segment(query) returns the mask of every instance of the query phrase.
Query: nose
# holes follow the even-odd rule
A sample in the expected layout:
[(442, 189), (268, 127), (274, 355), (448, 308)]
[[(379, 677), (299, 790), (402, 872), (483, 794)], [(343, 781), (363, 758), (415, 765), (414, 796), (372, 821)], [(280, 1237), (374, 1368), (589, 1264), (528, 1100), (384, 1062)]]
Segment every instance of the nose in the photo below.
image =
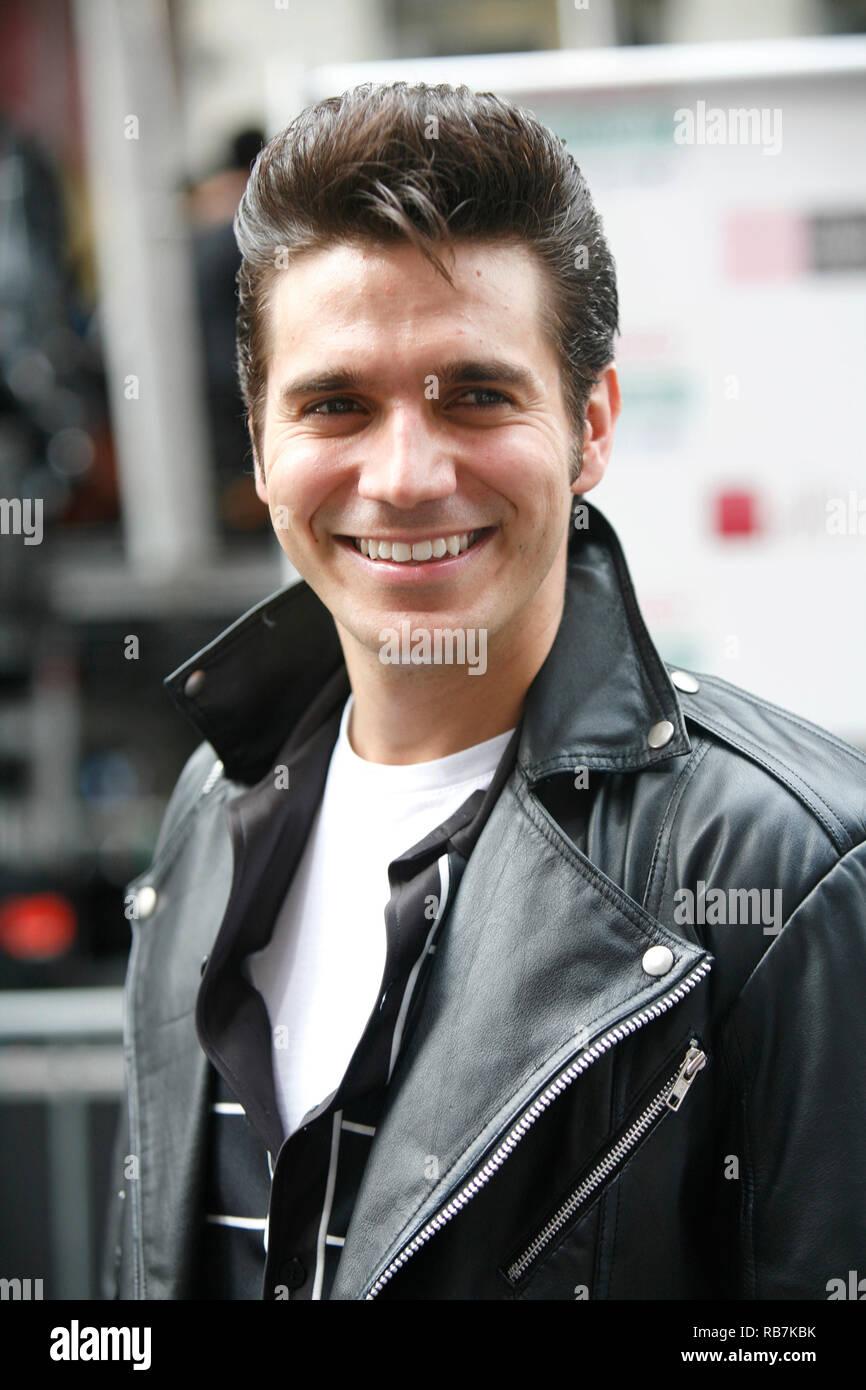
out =
[(360, 465), (358, 491), (360, 496), (402, 509), (410, 509), (424, 502), (448, 497), (457, 490), (457, 480), (454, 464), (444, 440), (433, 424), (418, 408), (395, 408), (388, 412), (375, 434), (366, 434), (363, 445), (364, 457)]

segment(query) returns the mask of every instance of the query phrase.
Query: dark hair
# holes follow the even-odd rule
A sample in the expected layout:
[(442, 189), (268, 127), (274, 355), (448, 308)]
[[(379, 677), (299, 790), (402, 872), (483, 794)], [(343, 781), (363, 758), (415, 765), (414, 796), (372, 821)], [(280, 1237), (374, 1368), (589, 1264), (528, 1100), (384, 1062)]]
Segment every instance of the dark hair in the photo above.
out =
[(269, 354), (268, 323), (269, 292), (276, 274), (302, 252), (347, 242), (412, 243), (452, 285), (451, 275), (437, 251), (459, 239), (515, 242), (534, 252), (551, 290), (541, 306), (542, 328), (560, 359), (564, 397), (578, 442), (571, 480), (579, 473), (587, 399), (601, 372), (614, 357), (614, 335), (619, 332), (615, 266), (585, 180), (564, 142), (528, 112), (491, 93), (473, 93), (467, 86), (390, 84), (365, 84), (306, 108), (260, 151), (235, 217), (234, 231), (242, 259), (238, 274), (237, 361), (241, 390), (252, 419), (256, 460), (260, 461)]

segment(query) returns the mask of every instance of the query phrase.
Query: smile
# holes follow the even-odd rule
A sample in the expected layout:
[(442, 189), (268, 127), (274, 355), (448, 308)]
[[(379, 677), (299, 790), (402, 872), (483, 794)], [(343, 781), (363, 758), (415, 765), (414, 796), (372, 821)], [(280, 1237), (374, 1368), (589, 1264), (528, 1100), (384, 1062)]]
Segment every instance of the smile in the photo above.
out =
[(480, 529), (466, 533), (457, 533), (444, 537), (418, 540), (412, 543), (382, 539), (353, 538), (354, 546), (371, 560), (390, 560), (397, 563), (422, 563), (443, 558), (446, 554), (453, 557), (467, 550), (481, 535)]
[(482, 528), (477, 530), (443, 536), (419, 539), (413, 542), (380, 538), (351, 537), (341, 538), (368, 559), (377, 563), (388, 562), (395, 564), (434, 564), (456, 558), (472, 548), (495, 528)]

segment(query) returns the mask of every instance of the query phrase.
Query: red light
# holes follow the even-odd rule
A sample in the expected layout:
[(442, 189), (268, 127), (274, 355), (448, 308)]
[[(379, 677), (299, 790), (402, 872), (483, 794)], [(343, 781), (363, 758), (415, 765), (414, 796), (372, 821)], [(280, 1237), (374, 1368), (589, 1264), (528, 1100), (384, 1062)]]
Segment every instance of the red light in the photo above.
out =
[(77, 931), (77, 918), (74, 909), (67, 899), (53, 892), (8, 898), (0, 907), (0, 946), (8, 955), (18, 959), (35, 961), (51, 959), (63, 954), (73, 945)]

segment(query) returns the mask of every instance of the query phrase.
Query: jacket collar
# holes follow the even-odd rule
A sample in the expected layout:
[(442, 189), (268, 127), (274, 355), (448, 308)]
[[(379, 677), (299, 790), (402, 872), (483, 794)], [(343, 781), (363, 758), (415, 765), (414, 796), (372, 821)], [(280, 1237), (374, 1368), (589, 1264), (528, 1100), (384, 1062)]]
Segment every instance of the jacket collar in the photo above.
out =
[[(585, 502), (576, 505), (569, 543), (565, 601), (562, 619), (550, 653), (527, 693), (516, 762), (530, 783), (576, 767), (618, 770), (639, 769), (689, 751), (690, 745), (677, 695), (643, 622), (620, 543), (612, 526), (595, 507)], [(259, 780), (297, 727), (312, 700), (330, 685), (335, 705), (347, 697), (350, 687), (337, 631), (331, 615), (304, 580), (281, 589), (259, 603), (165, 679), (166, 688), (203, 737), (212, 744), (229, 778), (249, 783)], [(650, 746), (649, 731), (666, 722), (673, 728), (654, 735), (654, 742), (670, 734), (660, 747)]]

